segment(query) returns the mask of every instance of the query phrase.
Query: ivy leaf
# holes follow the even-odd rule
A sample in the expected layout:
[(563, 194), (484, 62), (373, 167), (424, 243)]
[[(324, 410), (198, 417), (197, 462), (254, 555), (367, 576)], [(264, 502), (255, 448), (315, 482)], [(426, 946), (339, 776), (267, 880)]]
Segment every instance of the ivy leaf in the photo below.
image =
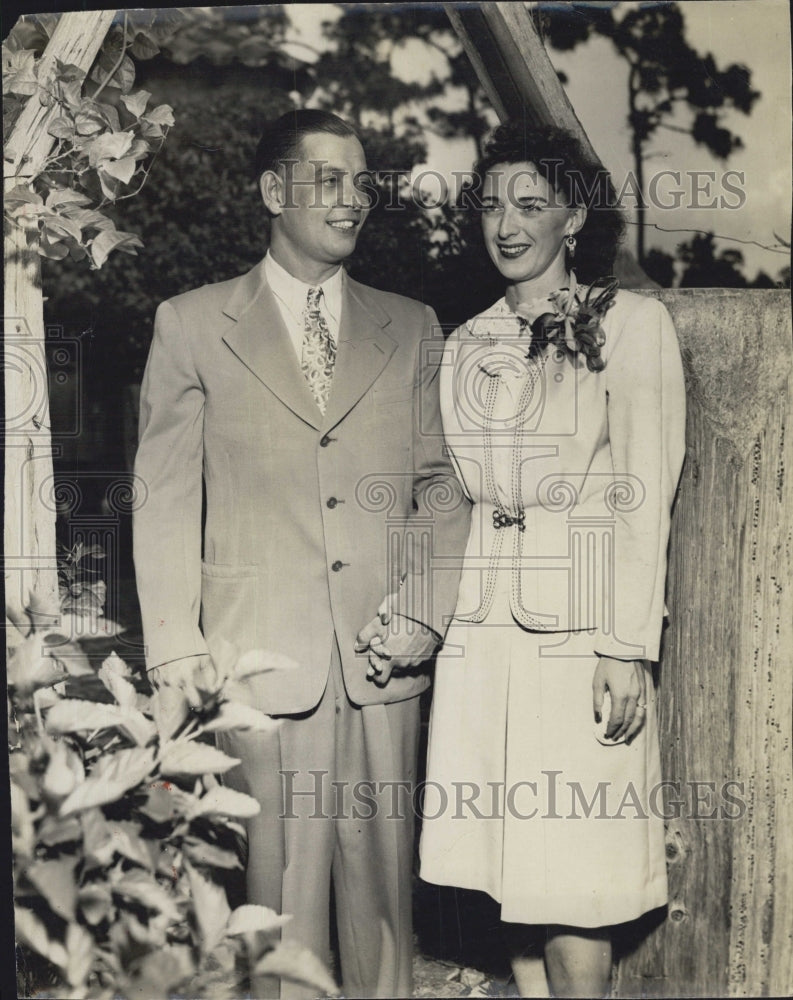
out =
[(142, 247), (142, 242), (139, 237), (134, 234), (119, 231), (114, 229), (101, 230), (98, 235), (91, 241), (90, 250), (95, 268), (100, 268), (112, 251), (117, 250), (134, 254), (137, 247)]
[(100, 135), (92, 142), (88, 148), (89, 164), (95, 168), (102, 165), (104, 161), (120, 159), (127, 154), (134, 139), (134, 133), (130, 131), (123, 131), (119, 132), (107, 132)]
[(100, 54), (91, 71), (90, 79), (101, 85), (108, 79), (108, 85), (120, 89), (123, 94), (128, 92), (134, 84), (135, 74), (134, 62), (126, 55), (117, 69), (113, 69), (118, 59), (118, 50), (111, 46), (107, 46)]
[(82, 83), (79, 79), (67, 82), (58, 81), (58, 89), (60, 93), (61, 100), (74, 112), (78, 111), (83, 103), (82, 90)]
[(165, 775), (198, 775), (224, 773), (237, 765), (240, 761), (207, 744), (190, 741), (172, 743), (163, 753), (160, 763), (161, 773)]
[(160, 52), (160, 48), (150, 35), (144, 32), (139, 32), (136, 36), (130, 48), (131, 53), (135, 58), (143, 60), (151, 59)]
[(114, 161), (104, 163), (102, 168), (104, 173), (113, 177), (125, 184), (129, 183), (137, 167), (137, 160), (132, 156), (128, 156)]
[(4, 52), (3, 81), (3, 93), (12, 93), (24, 96), (30, 96), (35, 93), (39, 85), (34, 71), (35, 61), (35, 52), (26, 49), (11, 53)]
[(258, 814), (261, 808), (259, 802), (251, 796), (221, 785), (217, 785), (200, 798), (188, 815), (187, 819), (192, 819), (198, 816), (211, 814), (241, 818), (248, 818)]
[(77, 864), (77, 858), (62, 858), (64, 859), (38, 861), (31, 865), (25, 873), (27, 878), (58, 916), (67, 921), (74, 920), (77, 892), (74, 876), (74, 871)]
[(67, 953), (62, 943), (50, 939), (45, 924), (29, 910), (18, 905), (15, 909), (15, 929), (17, 941), (32, 949), (59, 967), (64, 967), (67, 961)]
[(68, 188), (54, 188), (49, 193), (45, 203), (47, 208), (53, 209), (68, 205), (82, 206), (90, 203), (90, 198), (81, 192)]
[(44, 206), (44, 200), (41, 196), (26, 185), (17, 185), (5, 194), (4, 199), (4, 205), (7, 210), (16, 208), (27, 205)]
[(71, 140), (76, 132), (75, 122), (70, 117), (64, 116), (60, 116), (50, 123), (47, 130), (49, 134), (56, 138)]
[(280, 915), (270, 908), (265, 906), (249, 904), (245, 904), (236, 908), (232, 913), (228, 921), (226, 929), (226, 935), (231, 936), (251, 934), (259, 932), (268, 934), (278, 931), (288, 922), (292, 919), (290, 915)]
[(184, 866), (188, 878), (194, 905), (194, 910), (199, 926), (205, 954), (211, 952), (222, 938), (231, 912), (224, 888), (205, 878), (187, 860)]
[(41, 216), (43, 228), (49, 239), (53, 240), (62, 239), (65, 237), (69, 237), (79, 242), (81, 238), (81, 229), (74, 221), (54, 213), (46, 213)]
[(164, 104), (153, 109), (143, 117), (152, 124), (160, 126), (173, 126), (175, 123), (172, 106)]
[(153, 95), (149, 92), (143, 89), (131, 94), (122, 95), (120, 99), (124, 105), (134, 116), (139, 118), (145, 110), (149, 99)]
[(80, 135), (85, 136), (90, 136), (102, 132), (105, 127), (105, 123), (99, 114), (93, 111), (82, 111), (75, 117), (75, 126), (74, 130)]
[(141, 783), (151, 772), (154, 766), (155, 752), (153, 748), (143, 748), (137, 747), (119, 751), (99, 758), (89, 777), (75, 789), (62, 805), (60, 812), (62, 816), (81, 810), (115, 801), (127, 791)]
[(255, 975), (271, 975), (297, 983), (303, 984), (324, 995), (339, 996), (340, 992), (333, 979), (323, 963), (307, 948), (294, 941), (286, 941), (278, 944), (259, 961), (255, 968)]

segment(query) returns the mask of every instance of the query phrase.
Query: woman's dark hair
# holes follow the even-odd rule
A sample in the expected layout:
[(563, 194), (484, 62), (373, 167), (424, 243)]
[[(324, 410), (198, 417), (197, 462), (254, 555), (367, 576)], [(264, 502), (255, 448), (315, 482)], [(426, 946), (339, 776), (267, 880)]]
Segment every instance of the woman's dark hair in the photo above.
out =
[(274, 121), (266, 125), (261, 135), (255, 155), (254, 166), (256, 181), (267, 171), (276, 171), (285, 161), (298, 159), (300, 142), (305, 136), (315, 133), (324, 133), (344, 137), (359, 137), (354, 127), (333, 113), (316, 109), (295, 109), (284, 114)]
[(478, 193), (488, 172), (496, 166), (526, 162), (532, 164), (538, 172), (570, 206), (587, 208), (586, 222), (576, 236), (577, 244), (572, 264), (580, 281), (589, 282), (612, 272), (618, 246), (624, 230), (624, 221), (618, 206), (615, 190), (608, 171), (585, 152), (577, 138), (566, 130), (553, 126), (534, 126), (515, 120), (498, 126), (486, 144), (482, 156), (475, 165), (473, 191)]

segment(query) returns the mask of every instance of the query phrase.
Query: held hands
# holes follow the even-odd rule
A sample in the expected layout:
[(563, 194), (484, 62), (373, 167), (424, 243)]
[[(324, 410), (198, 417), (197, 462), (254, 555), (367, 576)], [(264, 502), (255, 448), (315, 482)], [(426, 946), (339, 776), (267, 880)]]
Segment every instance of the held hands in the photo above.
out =
[(191, 709), (199, 709), (202, 704), (202, 698), (199, 689), (210, 690), (216, 685), (217, 673), (211, 657), (207, 654), (186, 657), (163, 664), (149, 671), (148, 676), (153, 688), (157, 690), (163, 687), (176, 687), (184, 693)]
[(418, 666), (432, 656), (438, 644), (438, 637), (433, 631), (421, 623), (394, 612), (393, 606), (397, 596), (392, 594), (383, 601), (376, 616), (357, 635), (354, 651), (361, 653), (368, 650), (368, 661), (367, 676), (381, 687), (387, 684), (394, 668), (408, 668)]
[(629, 744), (644, 724), (646, 713), (646, 674), (641, 660), (624, 661), (601, 655), (593, 677), (593, 705), (596, 721), (600, 721), (605, 692), (608, 690), (611, 702), (611, 709), (605, 735), (607, 739), (617, 740), (624, 737)]

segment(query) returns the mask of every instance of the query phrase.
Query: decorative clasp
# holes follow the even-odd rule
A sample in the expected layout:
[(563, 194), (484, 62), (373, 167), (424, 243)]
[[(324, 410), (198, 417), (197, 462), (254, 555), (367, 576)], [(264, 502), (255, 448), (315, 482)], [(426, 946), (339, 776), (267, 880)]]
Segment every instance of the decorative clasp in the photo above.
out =
[(517, 525), (521, 532), (525, 530), (524, 515), (524, 511), (515, 517), (502, 510), (493, 510), (493, 519), (494, 527), (498, 529), (514, 525)]

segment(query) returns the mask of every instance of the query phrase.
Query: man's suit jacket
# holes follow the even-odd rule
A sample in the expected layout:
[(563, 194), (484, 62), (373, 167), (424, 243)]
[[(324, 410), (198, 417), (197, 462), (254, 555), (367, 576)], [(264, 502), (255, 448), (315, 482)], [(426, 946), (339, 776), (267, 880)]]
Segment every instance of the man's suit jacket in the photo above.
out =
[[(443, 343), (433, 311), (419, 302), (363, 286), (346, 275), (335, 374), (324, 417), (309, 390), (261, 263), (243, 276), (176, 296), (160, 306), (141, 392), (140, 440), (135, 469), (149, 493), (134, 518), (134, 554), (149, 669), (179, 658), (205, 653), (218, 636), (234, 643), (241, 652), (258, 647), (290, 656), (297, 668), (254, 676), (247, 683), (250, 702), (270, 714), (300, 713), (318, 704), (326, 684), (334, 632), (338, 638), (347, 693), (356, 704), (390, 703), (417, 695), (429, 684), (425, 673), (410, 671), (380, 688), (366, 677), (367, 658), (353, 649), (356, 633), (376, 614), (383, 597), (405, 579), (406, 613), (443, 635), (456, 602), (460, 557), (467, 537), (470, 511), (444, 450), (438, 400), (437, 368)], [(202, 548), (202, 478), (206, 497)]]

